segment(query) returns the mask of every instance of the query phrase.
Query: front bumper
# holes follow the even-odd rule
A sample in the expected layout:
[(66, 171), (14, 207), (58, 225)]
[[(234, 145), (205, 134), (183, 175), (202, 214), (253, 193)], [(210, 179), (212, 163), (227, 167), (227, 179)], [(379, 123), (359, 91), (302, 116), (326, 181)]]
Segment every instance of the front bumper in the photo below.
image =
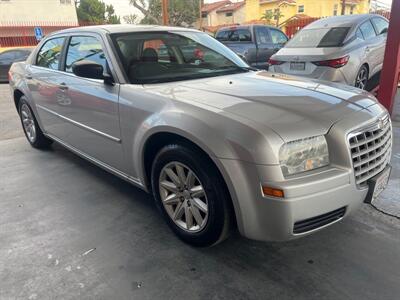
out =
[[(306, 235), (330, 225), (335, 222), (301, 233), (295, 233), (294, 229), (296, 222), (302, 221), (334, 211), (341, 208), (345, 207), (345, 217), (357, 209), (363, 202), (369, 189), (357, 189), (351, 170), (332, 168), (322, 170), (300, 177), (282, 182), (274, 182), (264, 181), (260, 182), (259, 178), (268, 178), (270, 174), (280, 171), (280, 166), (255, 166), (245, 162), (229, 160), (223, 160), (224, 167), (231, 174), (235, 174), (234, 179), (235, 192), (238, 200), (235, 206), (236, 215), (240, 214), (239, 231), (247, 238), (266, 241), (282, 241), (294, 239)], [(284, 189), (285, 198), (263, 197), (261, 190), (261, 185)]]

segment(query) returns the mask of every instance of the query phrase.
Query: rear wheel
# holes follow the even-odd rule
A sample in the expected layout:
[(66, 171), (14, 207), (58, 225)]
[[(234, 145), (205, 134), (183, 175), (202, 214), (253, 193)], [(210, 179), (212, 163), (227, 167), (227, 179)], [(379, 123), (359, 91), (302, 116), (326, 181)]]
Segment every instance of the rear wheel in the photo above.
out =
[(24, 96), (22, 96), (19, 101), (19, 113), (23, 129), (26, 137), (31, 146), (37, 148), (41, 149), (48, 148), (52, 144), (52, 140), (48, 139), (41, 130), (29, 104)]
[(360, 69), (357, 75), (355, 83), (355, 87), (365, 90), (368, 82), (368, 70), (366, 66), (364, 64)]
[(230, 203), (229, 195), (222, 179), (217, 169), (206, 155), (200, 151), (194, 150), (189, 146), (176, 144), (166, 146), (158, 153), (152, 167), (152, 189), (158, 207), (161, 211), (167, 223), (179, 238), (188, 243), (195, 246), (210, 246), (222, 241), (227, 237), (231, 222)]

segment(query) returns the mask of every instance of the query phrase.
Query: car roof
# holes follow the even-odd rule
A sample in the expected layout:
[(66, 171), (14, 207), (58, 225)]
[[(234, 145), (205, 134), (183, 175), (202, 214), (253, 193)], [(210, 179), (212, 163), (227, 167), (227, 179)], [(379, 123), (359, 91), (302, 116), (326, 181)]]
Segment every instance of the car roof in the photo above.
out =
[(252, 27), (265, 27), (275, 29), (281, 30), (278, 28), (273, 26), (260, 24), (249, 24), (247, 25), (234, 25), (226, 26), (219, 28), (217, 32), (226, 30), (243, 29), (248, 29)]
[(382, 16), (374, 14), (361, 14), (357, 15), (344, 15), (325, 18), (320, 19), (312, 23), (307, 26), (307, 29), (327, 28), (340, 27), (352, 27), (365, 21), (373, 17), (379, 17), (383, 18)]
[(171, 31), (180, 31), (197, 32), (201, 32), (194, 29), (188, 28), (168, 26), (152, 25), (142, 25), (120, 24), (115, 24), (113, 25), (105, 25), (85, 26), (66, 29), (58, 31), (53, 34), (72, 33), (84, 32), (105, 33), (113, 34), (117, 33), (138, 32), (148, 32)]

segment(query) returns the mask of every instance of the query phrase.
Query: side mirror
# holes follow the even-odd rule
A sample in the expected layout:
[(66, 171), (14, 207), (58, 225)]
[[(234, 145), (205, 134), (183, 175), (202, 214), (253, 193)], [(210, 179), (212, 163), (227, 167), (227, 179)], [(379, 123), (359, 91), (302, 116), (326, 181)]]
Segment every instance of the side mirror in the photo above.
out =
[(243, 54), (237, 53), (237, 54), (245, 63), (249, 63), (248, 62), (246, 58)]
[(86, 60), (84, 60), (73, 63), (72, 68), (72, 72), (76, 75), (80, 77), (82, 77), (94, 79), (104, 79), (103, 71), (103, 66), (94, 62)]

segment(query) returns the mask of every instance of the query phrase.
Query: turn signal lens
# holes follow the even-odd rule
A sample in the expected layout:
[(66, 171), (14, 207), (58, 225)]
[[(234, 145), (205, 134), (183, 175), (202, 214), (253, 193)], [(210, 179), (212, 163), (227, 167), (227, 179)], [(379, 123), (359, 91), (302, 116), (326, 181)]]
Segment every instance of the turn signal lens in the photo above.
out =
[(325, 66), (334, 68), (338, 68), (342, 67), (347, 64), (349, 60), (349, 56), (345, 56), (343, 57), (331, 60), (319, 61), (314, 62), (312, 63), (318, 66)]
[(284, 63), (284, 61), (275, 60), (273, 59), (269, 59), (268, 61), (269, 65), (280, 65)]
[(270, 196), (282, 198), (284, 197), (284, 193), (283, 190), (270, 187), (264, 186), (262, 188), (263, 195), (266, 196)]

